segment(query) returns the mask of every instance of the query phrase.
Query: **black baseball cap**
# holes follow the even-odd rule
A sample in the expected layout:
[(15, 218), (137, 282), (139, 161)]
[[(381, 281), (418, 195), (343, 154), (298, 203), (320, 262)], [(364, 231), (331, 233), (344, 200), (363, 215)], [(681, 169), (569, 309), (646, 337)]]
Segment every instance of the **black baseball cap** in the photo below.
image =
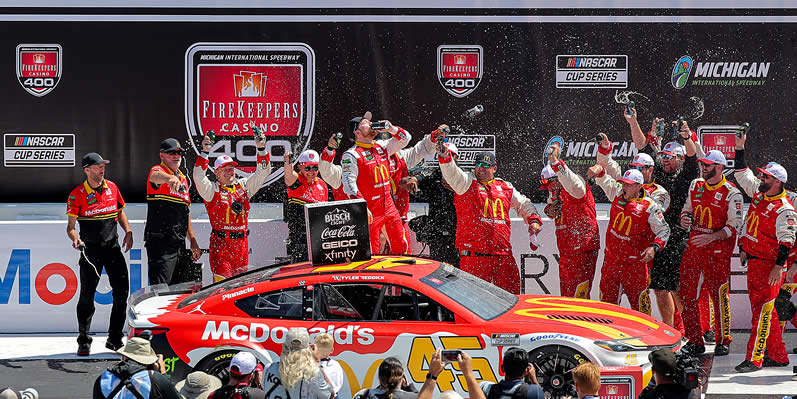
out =
[(371, 120), (372, 116), (371, 112), (370, 111), (366, 111), (366, 113), (361, 117), (356, 117), (351, 119), (347, 124), (347, 128), (345, 132), (346, 135), (353, 135), (353, 133), (357, 128), (362, 120), (365, 119)]
[(648, 355), (653, 370), (665, 376), (673, 376), (677, 368), (677, 362), (675, 354), (671, 350), (665, 349), (659, 349), (652, 352)]
[(160, 143), (160, 152), (162, 153), (170, 151), (178, 151), (182, 152), (185, 150), (181, 146), (179, 141), (173, 138), (167, 138)]
[(476, 154), (475, 159), (475, 163), (486, 163), (490, 165), (490, 166), (494, 166), (496, 162), (495, 155), (491, 152), (480, 152)]
[(82, 158), (82, 162), (81, 163), (83, 168), (95, 165), (106, 164), (111, 162), (102, 158), (99, 154), (95, 152), (85, 154)]

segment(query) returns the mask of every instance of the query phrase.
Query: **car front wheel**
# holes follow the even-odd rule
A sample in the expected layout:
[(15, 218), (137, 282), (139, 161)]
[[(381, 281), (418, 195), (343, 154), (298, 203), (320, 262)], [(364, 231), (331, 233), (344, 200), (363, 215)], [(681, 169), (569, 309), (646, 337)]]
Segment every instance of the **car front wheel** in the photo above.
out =
[(584, 362), (588, 361), (588, 358), (581, 353), (571, 348), (560, 345), (549, 345), (529, 351), (529, 361), (533, 363), (536, 367), (536, 375), (539, 383), (546, 393), (546, 398), (578, 397), (573, 380), (572, 371), (575, 367)]
[(238, 351), (232, 350), (226, 350), (214, 353), (202, 359), (193, 370), (198, 371), (202, 371), (206, 373), (217, 377), (226, 385), (229, 379), (229, 366), (232, 359)]

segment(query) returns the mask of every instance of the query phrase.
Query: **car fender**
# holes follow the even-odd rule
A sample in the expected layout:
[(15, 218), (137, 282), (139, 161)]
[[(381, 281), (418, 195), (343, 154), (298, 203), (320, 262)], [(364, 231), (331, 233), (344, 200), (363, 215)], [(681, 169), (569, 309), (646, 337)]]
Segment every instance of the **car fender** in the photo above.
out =
[(191, 368), (196, 367), (197, 364), (206, 357), (225, 350), (246, 351), (252, 352), (258, 360), (259, 360), (266, 366), (279, 359), (279, 355), (274, 352), (265, 349), (261, 347), (253, 346), (254, 347), (231, 345), (221, 345), (223, 346), (207, 347), (202, 347), (191, 350), (186, 354), (189, 360), (187, 363)]

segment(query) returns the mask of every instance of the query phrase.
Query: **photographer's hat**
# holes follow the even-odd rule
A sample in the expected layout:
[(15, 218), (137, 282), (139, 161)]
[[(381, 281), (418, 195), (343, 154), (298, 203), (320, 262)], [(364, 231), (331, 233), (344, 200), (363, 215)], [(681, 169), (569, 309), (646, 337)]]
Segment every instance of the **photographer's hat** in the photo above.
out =
[(677, 369), (677, 361), (675, 353), (668, 349), (659, 349), (652, 352), (648, 355), (653, 370), (665, 376), (672, 377)]
[(124, 347), (118, 350), (117, 353), (144, 365), (149, 365), (155, 363), (158, 359), (156, 354), (152, 348), (149, 341), (140, 337), (133, 337), (128, 339)]

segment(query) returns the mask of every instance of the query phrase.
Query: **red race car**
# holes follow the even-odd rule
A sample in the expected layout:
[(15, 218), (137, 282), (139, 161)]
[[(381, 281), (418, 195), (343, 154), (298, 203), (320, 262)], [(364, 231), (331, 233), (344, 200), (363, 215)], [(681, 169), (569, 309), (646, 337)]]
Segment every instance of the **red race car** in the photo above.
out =
[[(376, 256), (368, 261), (313, 267), (310, 263), (268, 266), (213, 284), (193, 293), (184, 286), (158, 286), (142, 288), (130, 297), (128, 318), (131, 336), (150, 329), (154, 351), (164, 355), (171, 380), (179, 380), (192, 370), (201, 370), (225, 378), (229, 362), (233, 354), (242, 349), (252, 350), (266, 365), (279, 356), (286, 331), (292, 327), (306, 327), (312, 336), (325, 331), (334, 337), (336, 347), (331, 356), (340, 362), (346, 374), (346, 381), (339, 397), (350, 397), (362, 388), (379, 385), (376, 371), (382, 359), (391, 356), (400, 358), (408, 371), (408, 381), (423, 384), (430, 359), (436, 348), (464, 350), (472, 357), (477, 379), (497, 381), (502, 378), (499, 364), (504, 347), (519, 346), (529, 351), (530, 360), (536, 364), (541, 385), (552, 397), (575, 396), (570, 370), (581, 362), (591, 361), (600, 366), (641, 366), (645, 385), (650, 377), (649, 352), (659, 348), (679, 349), (681, 336), (679, 332), (647, 315), (621, 307), (596, 301), (552, 296), (514, 295), (446, 264), (422, 258)], [(466, 386), (456, 363), (452, 363), (437, 379), (439, 391), (455, 390), (466, 396)]]

